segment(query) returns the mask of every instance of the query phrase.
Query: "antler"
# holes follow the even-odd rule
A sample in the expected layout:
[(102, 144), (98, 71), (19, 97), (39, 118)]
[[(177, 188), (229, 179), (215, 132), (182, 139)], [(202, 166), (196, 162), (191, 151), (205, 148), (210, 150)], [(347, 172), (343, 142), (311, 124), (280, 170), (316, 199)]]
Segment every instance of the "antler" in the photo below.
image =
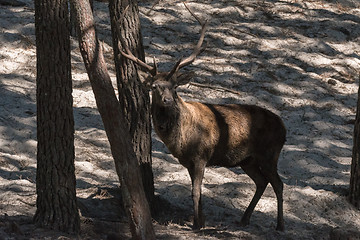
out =
[[(154, 57), (154, 67), (151, 66), (147, 64), (138, 58), (134, 56), (132, 52), (130, 50), (127, 44), (123, 39), (120, 34), (120, 32), (118, 28), (116, 26), (116, 28), (121, 44), (126, 52), (126, 54), (121, 48), (121, 46), (118, 46), (118, 48), (122, 56), (128, 59), (133, 61), (137, 64), (141, 66), (143, 68), (153, 76), (154, 76), (158, 73), (156, 63)], [(124, 9), (124, 10), (120, 17), (120, 21), (117, 22), (121, 23), (123, 20), (126, 12), (127, 12), (129, 5)]]
[(204, 39), (206, 27), (208, 22), (207, 20), (203, 21), (193, 13), (189, 7), (183, 2), (184, 5), (190, 13), (200, 24), (202, 26), (201, 33), (199, 40), (192, 54), (188, 57), (182, 60), (180, 64), (179, 65), (179, 69), (183, 67), (192, 63), (195, 59), (201, 52), (201, 47)]
[(203, 21), (193, 13), (193, 11), (187, 6), (185, 2), (183, 2), (183, 3), (186, 8), (190, 13), (200, 24), (202, 26), (199, 39), (197, 45), (196, 45), (192, 54), (186, 58), (178, 61), (170, 72), (167, 76), (166, 79), (169, 80), (179, 69), (192, 63), (201, 52), (202, 51), (201, 47), (204, 39), (206, 27), (208, 22), (207, 20)]
[[(191, 9), (183, 1), (183, 3), (186, 8), (190, 13), (200, 24), (202, 26), (199, 39), (197, 44), (194, 49), (193, 53), (185, 59), (180, 59), (175, 65), (166, 77), (166, 80), (170, 80), (171, 78), (179, 69), (192, 63), (195, 59), (202, 51), (201, 47), (204, 39), (206, 27), (208, 22), (207, 21), (203, 21), (193, 13)], [(128, 59), (133, 61), (139, 65), (147, 71), (153, 76), (158, 75), (156, 63), (154, 57), (154, 68), (133, 55), (126, 43), (121, 37), (119, 37), (121, 44), (125, 51), (125, 53), (119, 45), (119, 50), (122, 56)], [(126, 12), (129, 6), (127, 6), (120, 17), (120, 24), (123, 20)], [(118, 28), (115, 29), (118, 31), (118, 36), (120, 36), (120, 32)]]
[(121, 40), (122, 46), (123, 44), (125, 51), (128, 53), (123, 52), (119, 47), (119, 50), (122, 56), (128, 59), (133, 61), (142, 67), (147, 71), (153, 76), (155, 76), (158, 72), (157, 73), (157, 68), (155, 60), (155, 57), (154, 60), (154, 67), (151, 66), (147, 64), (141, 60), (134, 56), (126, 44), (123, 40)]

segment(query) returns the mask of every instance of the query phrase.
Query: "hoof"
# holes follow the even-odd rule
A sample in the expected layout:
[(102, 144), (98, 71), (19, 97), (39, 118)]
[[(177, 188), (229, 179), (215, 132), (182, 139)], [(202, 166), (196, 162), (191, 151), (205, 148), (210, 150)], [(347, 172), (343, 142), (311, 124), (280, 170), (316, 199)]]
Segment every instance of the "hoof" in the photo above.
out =
[(279, 231), (284, 231), (285, 227), (284, 226), (284, 221), (281, 217), (279, 220), (278, 218), (276, 230)]
[(195, 223), (194, 221), (192, 228), (194, 230), (200, 230), (200, 229), (205, 227), (205, 223), (203, 222), (199, 223)]
[(241, 219), (240, 224), (241, 227), (244, 227), (249, 225), (250, 221), (249, 220)]
[(276, 228), (277, 231), (279, 231), (283, 232), (285, 229), (283, 224), (278, 224)]
[(192, 228), (193, 231), (196, 231), (201, 229), (201, 227), (199, 226), (193, 225)]
[(197, 231), (195, 230), (199, 230), (205, 227), (204, 226), (204, 225), (193, 225), (192, 228), (192, 230)]

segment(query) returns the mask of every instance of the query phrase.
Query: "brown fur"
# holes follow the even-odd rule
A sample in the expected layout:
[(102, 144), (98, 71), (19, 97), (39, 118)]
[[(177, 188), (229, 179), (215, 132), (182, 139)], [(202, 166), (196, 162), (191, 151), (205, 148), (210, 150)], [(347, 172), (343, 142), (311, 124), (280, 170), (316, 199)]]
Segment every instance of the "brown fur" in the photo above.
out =
[(282, 196), (283, 184), (277, 172), (278, 157), (285, 141), (286, 131), (282, 120), (275, 114), (265, 109), (256, 106), (231, 104), (227, 105), (214, 105), (195, 102), (184, 102), (177, 94), (175, 90), (177, 85), (171, 81), (165, 81), (159, 76), (154, 83), (152, 110), (152, 114), (155, 131), (171, 152), (188, 171), (192, 180), (192, 193), (194, 205), (194, 228), (198, 229), (204, 226), (201, 204), (201, 187), (205, 166), (215, 166), (230, 167), (241, 166), (246, 173), (254, 180), (257, 190), (241, 221), (244, 226), (249, 223), (251, 214), (269, 182), (273, 187), (277, 197), (278, 207), (278, 219), (277, 230), (284, 230), (283, 210), (282, 208), (283, 202)]

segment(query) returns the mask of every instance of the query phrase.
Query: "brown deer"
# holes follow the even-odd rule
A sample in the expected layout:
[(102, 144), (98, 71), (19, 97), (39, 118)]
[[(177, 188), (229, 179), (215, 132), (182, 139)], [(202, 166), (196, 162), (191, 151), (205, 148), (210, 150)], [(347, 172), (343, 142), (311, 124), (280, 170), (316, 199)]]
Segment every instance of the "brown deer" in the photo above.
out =
[(171, 152), (188, 171), (192, 181), (192, 195), (194, 211), (194, 218), (193, 229), (199, 229), (204, 227), (201, 199), (201, 188), (205, 167), (210, 166), (232, 167), (240, 166), (244, 171), (256, 184), (256, 191), (241, 220), (242, 225), (248, 225), (253, 211), (268, 184), (272, 185), (277, 198), (277, 230), (284, 231), (283, 206), (283, 183), (278, 174), (277, 169), (278, 158), (286, 138), (286, 130), (280, 117), (265, 109), (257, 106), (236, 104), (222, 105), (216, 105), (197, 102), (185, 102), (176, 92), (177, 86), (188, 83), (194, 73), (180, 73), (179, 69), (192, 63), (200, 52), (204, 38), (207, 22), (200, 19), (185, 5), (192, 14), (202, 26), (200, 38), (192, 54), (188, 57), (177, 62), (170, 72), (158, 72), (155, 62), (153, 67), (135, 57), (123, 41), (124, 51), (119, 50), (124, 57), (133, 61), (139, 65), (149, 73), (143, 81), (152, 86), (152, 118), (155, 131)]

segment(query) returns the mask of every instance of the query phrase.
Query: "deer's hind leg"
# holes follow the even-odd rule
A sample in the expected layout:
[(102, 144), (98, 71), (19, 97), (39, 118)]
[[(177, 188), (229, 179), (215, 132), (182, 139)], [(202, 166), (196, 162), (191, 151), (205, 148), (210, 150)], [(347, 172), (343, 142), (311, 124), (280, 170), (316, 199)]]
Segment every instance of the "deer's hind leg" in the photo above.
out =
[(271, 158), (272, 162), (265, 162), (262, 167), (261, 170), (262, 173), (269, 181), (272, 186), (275, 193), (276, 194), (278, 211), (277, 216), (277, 225), (276, 230), (280, 231), (284, 231), (284, 227), (283, 208), (283, 183), (277, 171), (277, 163), (279, 155), (279, 153), (276, 153), (272, 159)]
[(252, 159), (241, 165), (242, 168), (247, 175), (255, 182), (256, 186), (256, 191), (249, 205), (245, 211), (243, 216), (241, 220), (241, 225), (244, 226), (248, 225), (250, 221), (250, 218), (255, 208), (255, 207), (263, 194), (267, 186), (269, 181), (265, 178), (260, 169), (256, 163), (252, 161), (250, 161), (254, 159)]

